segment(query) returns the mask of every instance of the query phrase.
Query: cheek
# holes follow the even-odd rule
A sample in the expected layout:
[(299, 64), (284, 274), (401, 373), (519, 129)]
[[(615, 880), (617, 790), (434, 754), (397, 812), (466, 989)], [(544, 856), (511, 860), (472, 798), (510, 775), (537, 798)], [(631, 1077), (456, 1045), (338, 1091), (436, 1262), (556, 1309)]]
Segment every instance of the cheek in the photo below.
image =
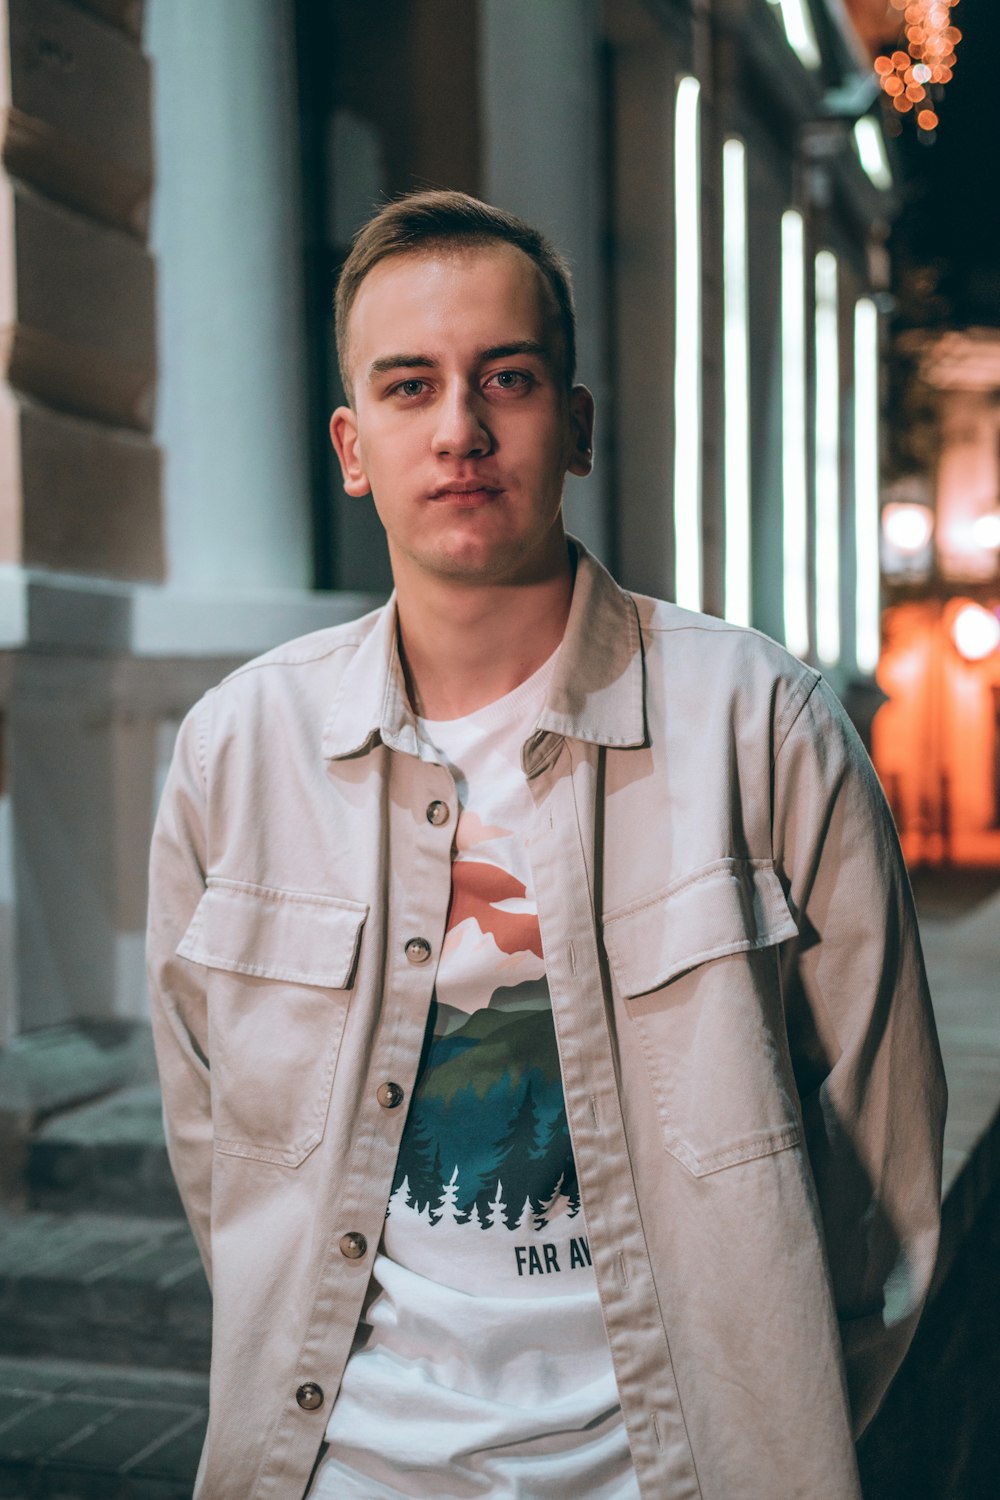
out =
[(412, 460), (413, 453), (420, 448), (422, 442), (421, 423), (414, 419), (415, 414), (410, 413), (408, 421), (393, 413), (385, 412), (365, 424), (360, 441), (360, 448), (367, 468), (374, 471), (389, 472), (403, 468)]

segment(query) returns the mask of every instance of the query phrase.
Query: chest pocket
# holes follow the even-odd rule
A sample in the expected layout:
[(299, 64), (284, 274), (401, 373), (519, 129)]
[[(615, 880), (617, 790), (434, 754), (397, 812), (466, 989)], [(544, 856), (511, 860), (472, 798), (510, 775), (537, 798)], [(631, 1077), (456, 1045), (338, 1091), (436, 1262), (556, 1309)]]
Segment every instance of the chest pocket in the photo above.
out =
[(604, 939), (613, 981), (637, 1030), (657, 1106), (667, 1151), (698, 1177), (795, 1145), (800, 1137), (799, 1112), (788, 1051), (781, 994), (778, 945), (798, 931), (771, 862), (725, 859), (706, 867), (643, 902), (607, 915)]
[(211, 878), (177, 953), (206, 969), (215, 1146), (219, 1152), (294, 1167), (300, 1164), (322, 1140), (367, 906), (359, 902)]

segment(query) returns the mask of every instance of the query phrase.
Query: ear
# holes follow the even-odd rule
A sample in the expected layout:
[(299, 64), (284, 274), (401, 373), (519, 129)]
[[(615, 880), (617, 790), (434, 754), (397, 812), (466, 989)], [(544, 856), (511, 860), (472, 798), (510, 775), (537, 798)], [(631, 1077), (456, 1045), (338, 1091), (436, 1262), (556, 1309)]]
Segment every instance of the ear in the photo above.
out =
[(591, 472), (593, 463), (593, 439), (595, 415), (595, 403), (592, 393), (583, 384), (572, 387), (569, 397), (571, 448), (566, 471), (583, 478)]
[(345, 492), (352, 497), (362, 497), (370, 493), (371, 487), (366, 474), (361, 454), (356, 415), (351, 408), (342, 405), (333, 412), (330, 423), (330, 436), (341, 467)]

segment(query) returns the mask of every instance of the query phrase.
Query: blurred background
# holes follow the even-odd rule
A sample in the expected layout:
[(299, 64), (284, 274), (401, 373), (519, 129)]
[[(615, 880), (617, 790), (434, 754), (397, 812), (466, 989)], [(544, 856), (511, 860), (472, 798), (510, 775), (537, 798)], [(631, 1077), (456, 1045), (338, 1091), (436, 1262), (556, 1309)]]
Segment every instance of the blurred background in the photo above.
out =
[(907, 1365), (862, 1451), (866, 1496), (972, 1500), (1000, 1495), (1000, 1199), (1000, 239), (996, 101), (1000, 24), (997, 0), (144, 0), (0, 0), (0, 1425), (0, 1494), (169, 1500), (189, 1494), (205, 1419), (209, 1296), (166, 1169), (151, 1056), (142, 957), (148, 836), (178, 722), (196, 698), (231, 667), (288, 637), (363, 613), (389, 590), (388, 560), (371, 504), (342, 494), (325, 426), (339, 399), (330, 297), (353, 233), (384, 198), (421, 185), (460, 187), (527, 216), (565, 248), (575, 269), (581, 376), (598, 397), (596, 473), (568, 483), (568, 524), (628, 586), (758, 627), (825, 672), (869, 746), (898, 826), (917, 896), (953, 1098), (946, 1155), (945, 1237), (932, 1306)]

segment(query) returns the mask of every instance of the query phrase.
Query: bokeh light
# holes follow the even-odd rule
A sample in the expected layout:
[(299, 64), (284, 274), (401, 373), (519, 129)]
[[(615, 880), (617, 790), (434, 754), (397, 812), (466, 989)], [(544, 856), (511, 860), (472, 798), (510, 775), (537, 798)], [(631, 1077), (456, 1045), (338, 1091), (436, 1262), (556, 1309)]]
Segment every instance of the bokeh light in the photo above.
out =
[[(889, 55), (876, 58), (874, 66), (881, 88), (899, 114), (907, 114), (928, 98), (928, 89), (936, 104), (945, 85), (951, 80), (956, 60), (955, 49), (962, 38), (962, 31), (951, 23), (951, 10), (960, 0), (890, 0), (892, 7), (901, 13), (901, 32), (907, 44), (907, 51), (898, 48)], [(936, 130), (940, 122), (936, 108), (927, 107), (919, 110), (915, 117), (918, 128), (925, 136)]]
[(951, 629), (953, 643), (961, 656), (966, 660), (972, 662), (984, 660), (1000, 646), (1000, 621), (995, 613), (973, 602), (962, 603), (955, 615)]
[(980, 516), (973, 522), (972, 529), (973, 538), (976, 546), (985, 551), (1000, 550), (1000, 511), (993, 511)]
[(882, 513), (882, 529), (886, 540), (896, 551), (905, 556), (915, 556), (924, 550), (930, 542), (934, 526), (933, 512), (928, 506), (912, 502), (892, 502), (885, 506)]

